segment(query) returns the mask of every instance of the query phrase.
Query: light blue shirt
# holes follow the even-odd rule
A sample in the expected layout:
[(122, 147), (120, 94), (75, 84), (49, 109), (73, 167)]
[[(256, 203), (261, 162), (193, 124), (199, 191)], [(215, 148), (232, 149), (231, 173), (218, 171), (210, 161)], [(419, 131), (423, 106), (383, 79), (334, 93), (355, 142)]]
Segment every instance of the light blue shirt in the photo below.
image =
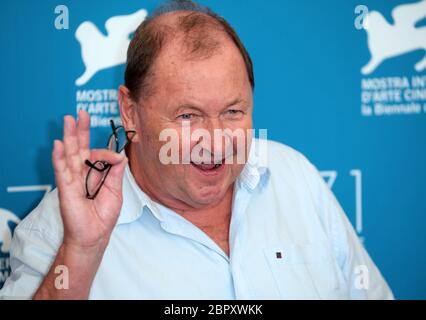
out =
[[(275, 142), (267, 141), (267, 166), (261, 165), (256, 150), (253, 146), (249, 161), (235, 183), (229, 242), (230, 252), (229, 258), (216, 243), (197, 227), (173, 211), (151, 200), (138, 186), (127, 166), (123, 182), (123, 207), (107, 248), (90, 290), (90, 299), (393, 299), (391, 291), (359, 240), (344, 212), (316, 169), (303, 155), (287, 146)], [(63, 226), (60, 214), (56, 189), (47, 195), (33, 212), (26, 217), (15, 229), (10, 254), (12, 272), (0, 293), (1, 298), (31, 298), (54, 260), (63, 238)]]

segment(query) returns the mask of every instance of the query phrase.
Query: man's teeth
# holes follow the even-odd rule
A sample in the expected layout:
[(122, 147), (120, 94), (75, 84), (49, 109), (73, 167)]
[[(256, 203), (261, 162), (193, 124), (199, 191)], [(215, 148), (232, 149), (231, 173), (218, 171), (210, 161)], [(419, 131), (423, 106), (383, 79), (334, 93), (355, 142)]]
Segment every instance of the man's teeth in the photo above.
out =
[(193, 164), (200, 168), (204, 170), (208, 170), (215, 169), (221, 166), (222, 165), (221, 163), (215, 164), (206, 164), (202, 163), (198, 164), (195, 163)]

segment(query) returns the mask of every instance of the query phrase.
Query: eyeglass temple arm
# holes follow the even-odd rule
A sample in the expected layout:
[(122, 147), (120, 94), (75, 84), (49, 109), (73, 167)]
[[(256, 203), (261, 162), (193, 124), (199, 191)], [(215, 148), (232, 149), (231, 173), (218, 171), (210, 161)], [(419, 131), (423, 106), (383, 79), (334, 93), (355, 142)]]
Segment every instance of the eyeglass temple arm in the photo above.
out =
[(110, 118), (110, 123), (112, 131), (115, 137), (117, 137), (116, 131), (117, 129), (113, 120), (111, 119)]

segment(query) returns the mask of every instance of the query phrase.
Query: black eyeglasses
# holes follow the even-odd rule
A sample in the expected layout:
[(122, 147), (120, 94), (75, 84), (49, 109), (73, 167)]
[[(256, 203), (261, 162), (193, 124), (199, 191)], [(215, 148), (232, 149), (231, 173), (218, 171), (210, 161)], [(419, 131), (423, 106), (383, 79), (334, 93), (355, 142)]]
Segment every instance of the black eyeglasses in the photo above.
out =
[[(90, 168), (87, 174), (85, 183), (86, 189), (86, 198), (93, 200), (96, 197), (104, 183), (105, 180), (112, 166), (111, 164), (105, 161), (101, 160), (96, 161), (93, 163), (86, 159), (85, 164)], [(132, 141), (130, 135), (136, 132), (132, 130), (126, 131), (123, 126), (115, 126), (113, 120), (110, 120), (110, 124), (112, 129), (112, 133), (108, 140), (107, 148), (112, 151), (119, 153)]]

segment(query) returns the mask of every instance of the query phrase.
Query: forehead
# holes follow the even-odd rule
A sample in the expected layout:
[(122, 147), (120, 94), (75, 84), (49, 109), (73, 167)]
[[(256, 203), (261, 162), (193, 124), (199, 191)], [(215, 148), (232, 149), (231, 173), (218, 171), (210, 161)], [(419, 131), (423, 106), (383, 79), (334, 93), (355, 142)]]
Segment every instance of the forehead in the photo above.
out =
[(177, 102), (182, 102), (179, 100), (192, 99), (199, 100), (205, 104), (210, 102), (220, 104), (222, 100), (231, 100), (239, 97), (247, 100), (251, 100), (251, 87), (243, 58), (237, 48), (230, 39), (223, 36), (217, 49), (210, 55), (206, 57), (188, 57), (178, 40), (174, 41), (165, 46), (155, 62), (153, 68), (153, 76), (151, 80), (151, 85), (153, 86), (156, 98), (161, 99), (172, 99)]

